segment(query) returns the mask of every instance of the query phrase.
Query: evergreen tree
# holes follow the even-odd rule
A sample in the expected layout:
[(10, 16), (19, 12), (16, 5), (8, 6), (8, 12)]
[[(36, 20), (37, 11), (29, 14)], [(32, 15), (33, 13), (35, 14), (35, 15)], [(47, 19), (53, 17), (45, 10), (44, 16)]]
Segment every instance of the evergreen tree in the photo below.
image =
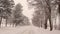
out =
[(9, 17), (11, 13), (11, 11), (14, 5), (14, 1), (12, 0), (0, 0), (0, 9), (3, 9), (1, 10), (0, 11), (0, 16), (1, 14), (0, 18), (1, 16), (0, 26), (1, 24), (2, 18), (5, 18), (7, 22), (8, 15)]
[(21, 22), (23, 21), (22, 14), (22, 6), (19, 2), (15, 7), (15, 8), (13, 12), (13, 18), (14, 18), (13, 22), (16, 26)]

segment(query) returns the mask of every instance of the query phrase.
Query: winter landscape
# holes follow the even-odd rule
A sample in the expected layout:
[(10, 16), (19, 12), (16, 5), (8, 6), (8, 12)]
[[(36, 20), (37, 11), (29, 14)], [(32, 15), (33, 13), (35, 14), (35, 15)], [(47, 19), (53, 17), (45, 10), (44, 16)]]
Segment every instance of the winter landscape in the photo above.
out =
[(60, 0), (0, 0), (0, 34), (60, 34)]

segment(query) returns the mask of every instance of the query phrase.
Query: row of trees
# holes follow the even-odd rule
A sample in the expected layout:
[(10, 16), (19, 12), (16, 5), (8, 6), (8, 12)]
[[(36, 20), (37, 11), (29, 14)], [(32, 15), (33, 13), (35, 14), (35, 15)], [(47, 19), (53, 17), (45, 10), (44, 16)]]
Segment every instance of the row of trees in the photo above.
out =
[(22, 7), (23, 7), (19, 2), (14, 8), (12, 15), (13, 20), (13, 24), (17, 25), (15, 26), (20, 25), (29, 25), (29, 21), (28, 17), (27, 17), (22, 14), (23, 9), (22, 11)]
[[(52, 30), (54, 25), (53, 25), (54, 23), (53, 22), (54, 20), (53, 20), (56, 17), (56, 15), (59, 15), (60, 16), (60, 4), (59, 3), (60, 3), (60, 0), (28, 0), (29, 5), (33, 6), (33, 7), (36, 7), (34, 8), (35, 9), (35, 13), (34, 12), (33, 19), (32, 19), (32, 24), (39, 27), (44, 27), (46, 29), (48, 28), (48, 26), (50, 27), (50, 30)], [(49, 20), (49, 26), (47, 21)], [(56, 25), (56, 22), (55, 25)], [(58, 7), (57, 6), (58, 6)], [(57, 8), (57, 9), (56, 9)]]
[(7, 21), (8, 17), (9, 16), (10, 16), (12, 8), (14, 7), (14, 1), (12, 0), (0, 0), (0, 25), (1, 27), (2, 18), (6, 19)]
[(1, 28), (2, 20), (3, 19), (5, 19), (5, 23), (6, 21), (5, 26), (7, 26), (9, 24), (14, 26), (23, 25), (29, 25), (29, 21), (27, 16), (26, 18), (26, 16), (22, 14), (23, 9), (21, 8), (23, 7), (19, 2), (16, 6), (13, 0), (0, 0), (0, 26)]

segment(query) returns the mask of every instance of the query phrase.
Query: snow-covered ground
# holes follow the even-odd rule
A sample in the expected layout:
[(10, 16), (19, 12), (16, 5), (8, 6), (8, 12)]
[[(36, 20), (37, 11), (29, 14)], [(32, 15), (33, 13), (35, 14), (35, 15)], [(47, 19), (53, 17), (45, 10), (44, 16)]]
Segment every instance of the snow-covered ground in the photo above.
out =
[(60, 31), (56, 30), (50, 31), (48, 29), (46, 30), (42, 28), (40, 28), (33, 26), (17, 26), (19, 27), (14, 28), (16, 27), (8, 27), (0, 28), (0, 34), (60, 34)]

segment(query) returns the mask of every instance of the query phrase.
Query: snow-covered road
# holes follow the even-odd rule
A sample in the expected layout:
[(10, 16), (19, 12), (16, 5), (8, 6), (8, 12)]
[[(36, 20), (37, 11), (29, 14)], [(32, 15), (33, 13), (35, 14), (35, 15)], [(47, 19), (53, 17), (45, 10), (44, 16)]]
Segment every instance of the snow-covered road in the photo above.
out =
[(51, 31), (43, 29), (44, 28), (40, 28), (33, 26), (22, 26), (18, 27), (15, 28), (11, 27), (0, 28), (0, 34), (60, 34), (60, 31), (56, 30)]

